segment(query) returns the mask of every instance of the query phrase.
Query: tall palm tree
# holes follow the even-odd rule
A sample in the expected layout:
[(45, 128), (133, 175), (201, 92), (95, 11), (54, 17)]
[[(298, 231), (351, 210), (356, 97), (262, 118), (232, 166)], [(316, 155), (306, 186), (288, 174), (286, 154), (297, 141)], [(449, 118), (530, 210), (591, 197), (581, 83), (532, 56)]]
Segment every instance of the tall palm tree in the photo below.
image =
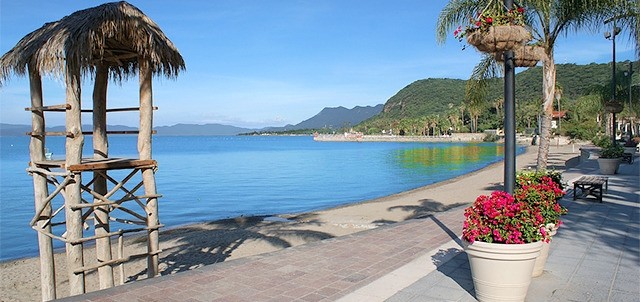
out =
[[(536, 43), (543, 47), (545, 55), (543, 62), (543, 95), (540, 145), (538, 153), (537, 164), (537, 169), (546, 169), (550, 142), (552, 113), (555, 96), (556, 71), (554, 57), (554, 47), (557, 39), (562, 35), (582, 29), (596, 30), (602, 28), (604, 20), (621, 11), (631, 11), (631, 6), (637, 7), (637, 0), (575, 0), (571, 1), (555, 0), (524, 0), (519, 4), (526, 8), (526, 21), (532, 32), (533, 37)], [(441, 12), (437, 22), (436, 33), (438, 43), (444, 43), (448, 33), (461, 24), (465, 24), (491, 3), (502, 0), (451, 0)], [(482, 85), (484, 79), (494, 71), (490, 66), (495, 62), (487, 54), (473, 71), (471, 84)]]

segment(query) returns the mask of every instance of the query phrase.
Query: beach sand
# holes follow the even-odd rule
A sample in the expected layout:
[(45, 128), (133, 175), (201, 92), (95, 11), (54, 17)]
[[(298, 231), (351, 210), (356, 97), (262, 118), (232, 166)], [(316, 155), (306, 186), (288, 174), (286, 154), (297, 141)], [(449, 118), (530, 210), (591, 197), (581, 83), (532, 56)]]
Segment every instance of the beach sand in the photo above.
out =
[[(163, 275), (181, 272), (220, 262), (273, 251), (310, 242), (341, 236), (391, 223), (412, 219), (471, 203), (477, 196), (502, 188), (503, 164), (497, 163), (481, 170), (452, 179), (394, 195), (350, 205), (313, 212), (265, 217), (241, 217), (191, 225), (161, 231), (161, 238), (160, 270)], [(0, 263), (0, 301), (39, 301), (41, 296), (38, 258), (27, 258)], [(566, 161), (573, 162), (579, 154), (579, 145), (555, 145), (550, 148), (549, 169), (564, 170)], [(64, 253), (57, 253), (56, 258), (57, 298), (69, 296)], [(146, 259), (125, 263), (125, 283), (146, 278)], [(518, 157), (516, 162), (518, 170), (536, 166), (537, 147), (529, 147), (526, 152)], [(132, 237), (125, 241), (125, 255), (144, 252), (146, 248), (145, 239)], [(89, 273), (86, 279), (86, 291), (98, 290), (96, 273)], [(93, 247), (86, 247), (85, 261), (95, 259)]]

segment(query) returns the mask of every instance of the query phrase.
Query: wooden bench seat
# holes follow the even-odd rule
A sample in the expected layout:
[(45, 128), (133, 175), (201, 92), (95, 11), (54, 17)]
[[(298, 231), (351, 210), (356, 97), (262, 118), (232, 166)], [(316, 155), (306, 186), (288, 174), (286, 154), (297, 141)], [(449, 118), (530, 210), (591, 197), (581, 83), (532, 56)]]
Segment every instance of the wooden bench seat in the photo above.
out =
[(577, 190), (580, 189), (581, 191), (581, 198), (587, 197), (590, 195), (596, 197), (598, 201), (602, 203), (603, 189), (603, 185), (605, 191), (608, 190), (608, 177), (598, 176), (581, 176), (578, 180), (574, 181), (573, 200), (577, 200)]

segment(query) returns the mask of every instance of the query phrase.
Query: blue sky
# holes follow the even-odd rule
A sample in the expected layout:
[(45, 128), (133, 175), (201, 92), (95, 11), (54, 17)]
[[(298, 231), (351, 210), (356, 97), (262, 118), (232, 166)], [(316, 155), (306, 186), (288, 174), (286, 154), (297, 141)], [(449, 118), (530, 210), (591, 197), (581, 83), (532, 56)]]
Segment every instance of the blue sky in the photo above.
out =
[[(468, 78), (481, 55), (470, 47), (463, 51), (462, 45), (451, 36), (444, 46), (436, 43), (434, 30), (437, 18), (446, 1), (403, 0), (395, 1), (373, 0), (282, 0), (142, 1), (129, 0), (157, 23), (178, 48), (186, 62), (187, 70), (175, 80), (154, 78), (154, 104), (160, 108), (155, 113), (155, 125), (218, 123), (251, 128), (296, 124), (316, 114), (325, 107), (343, 106), (349, 108), (383, 103), (401, 89), (415, 80), (427, 78)], [(0, 5), (0, 53), (4, 54), (24, 36), (48, 22), (57, 20), (78, 10), (99, 5), (101, 1), (1, 0)], [(603, 63), (611, 61), (611, 41), (605, 40), (602, 33), (579, 32), (560, 39), (556, 45), (556, 63)], [(26, 77), (13, 77), (0, 90), (0, 123), (30, 124), (30, 114), (23, 109), (29, 106), (29, 86)], [(110, 84), (108, 95), (109, 107), (137, 106), (137, 77), (121, 85)], [(45, 105), (63, 104), (64, 88), (59, 80), (51, 79), (43, 82)], [(137, 117), (129, 113), (110, 113), (107, 123), (137, 126)], [(633, 59), (632, 45), (625, 40), (618, 40), (616, 46), (617, 61)], [(83, 107), (91, 108), (92, 83), (87, 79), (83, 88)], [(64, 125), (64, 114), (47, 113), (48, 125)], [(91, 115), (83, 115), (83, 123), (90, 123)]]

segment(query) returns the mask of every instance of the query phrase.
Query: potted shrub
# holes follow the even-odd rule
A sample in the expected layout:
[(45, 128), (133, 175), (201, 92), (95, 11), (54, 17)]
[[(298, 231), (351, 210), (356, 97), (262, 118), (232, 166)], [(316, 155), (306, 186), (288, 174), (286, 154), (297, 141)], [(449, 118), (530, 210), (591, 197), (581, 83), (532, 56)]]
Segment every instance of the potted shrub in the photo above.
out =
[(524, 15), (525, 11), (523, 7), (518, 7), (505, 12), (502, 2), (497, 0), (490, 2), (484, 10), (479, 12), (476, 19), (472, 19), (469, 25), (464, 28), (460, 27), (454, 31), (454, 36), (461, 41), (466, 38), (467, 43), (475, 47), (482, 52), (493, 53), (515, 49), (519, 47), (532, 39), (531, 34), (524, 26)]
[(528, 203), (534, 208), (538, 210), (544, 219), (542, 232), (544, 237), (542, 250), (540, 254), (536, 259), (532, 275), (534, 277), (540, 276), (543, 272), (547, 260), (551, 242), (561, 224), (560, 216), (567, 213), (567, 209), (560, 205), (558, 202), (565, 194), (561, 180), (561, 173), (552, 171), (528, 171), (519, 173), (516, 178), (516, 189), (514, 193), (514, 198)]
[(495, 191), (488, 196), (480, 195), (471, 206), (465, 209), (465, 218), (462, 237), (466, 243), (465, 248), (469, 261), (475, 289), (476, 297), (479, 301), (500, 300), (524, 301), (532, 277), (532, 273), (535, 261), (540, 252), (544, 238), (542, 228), (544, 219), (539, 211), (526, 202), (517, 200), (507, 192)]
[(624, 151), (623, 147), (617, 144), (609, 144), (602, 148), (600, 152), (600, 156), (598, 159), (598, 163), (600, 170), (601, 174), (608, 175), (612, 175), (617, 173)]

